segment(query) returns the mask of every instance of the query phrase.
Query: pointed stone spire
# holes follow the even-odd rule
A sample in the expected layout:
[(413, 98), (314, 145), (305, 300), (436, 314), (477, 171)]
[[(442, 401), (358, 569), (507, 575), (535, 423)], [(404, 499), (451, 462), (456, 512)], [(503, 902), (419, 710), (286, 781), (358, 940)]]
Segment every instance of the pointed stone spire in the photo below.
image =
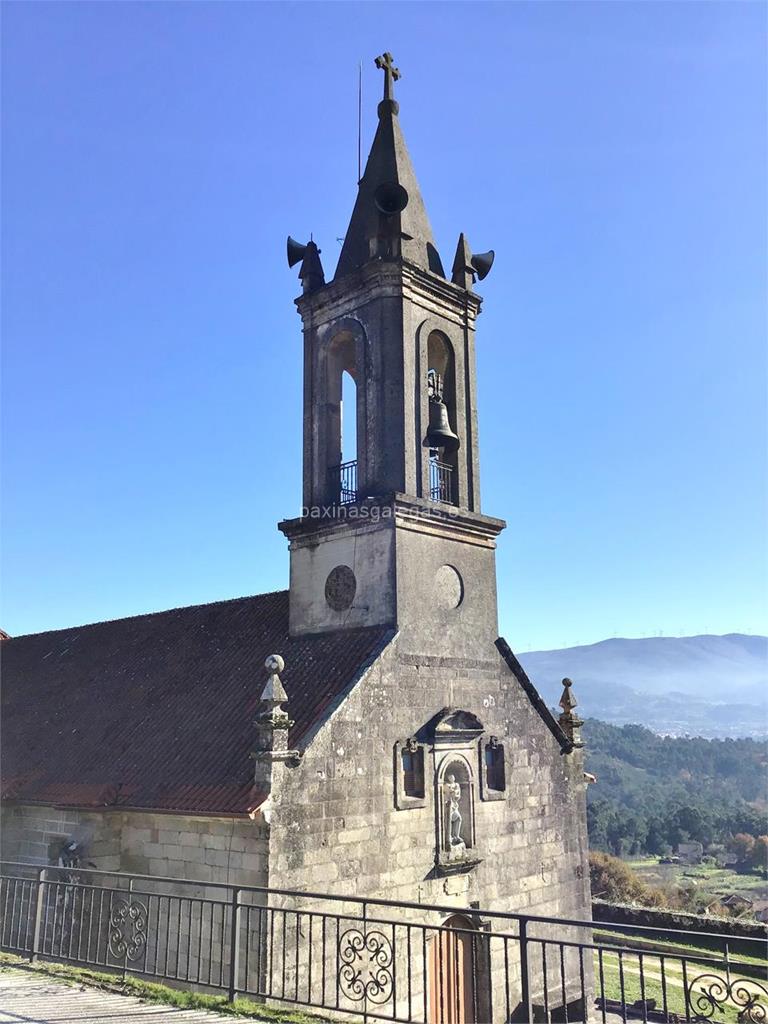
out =
[(400, 72), (394, 65), (391, 54), (385, 53), (376, 59), (376, 66), (384, 71), (384, 97), (378, 106), (379, 122), (362, 179), (359, 183), (358, 194), (337, 266), (335, 280), (348, 274), (372, 259), (396, 259), (400, 257), (428, 271), (445, 276), (418, 184), (399, 123), (399, 106), (393, 97), (393, 82), (400, 78)]
[(581, 746), (580, 728), (584, 723), (575, 712), (578, 703), (572, 691), (572, 682), (568, 677), (562, 680), (564, 689), (559, 704), (562, 710), (558, 720), (563, 731), (573, 743), (574, 747)]
[(459, 237), (456, 253), (452, 268), (452, 282), (470, 291), (475, 281), (475, 272), (471, 262), (472, 254), (463, 231)]
[(320, 251), (314, 241), (310, 240), (307, 244), (305, 254), (300, 269), (299, 275), (304, 293), (315, 290), (325, 284), (324, 274), (320, 257)]
[(288, 698), (279, 675), (285, 668), (284, 659), (279, 655), (268, 655), (264, 666), (270, 674), (261, 695), (260, 702), (264, 707), (258, 716), (258, 721), (270, 724), (273, 729), (282, 728), (286, 730), (289, 726), (288, 714), (282, 709), (281, 704), (287, 702)]
[(279, 675), (285, 667), (283, 658), (278, 654), (268, 655), (265, 661), (265, 667), (269, 675), (260, 698), (261, 709), (255, 719), (257, 738), (256, 748), (251, 755), (255, 762), (254, 782), (270, 789), (272, 781), (272, 765), (276, 762), (296, 762), (299, 757), (298, 751), (288, 749), (288, 731), (293, 724), (288, 715), (281, 705), (289, 700)]

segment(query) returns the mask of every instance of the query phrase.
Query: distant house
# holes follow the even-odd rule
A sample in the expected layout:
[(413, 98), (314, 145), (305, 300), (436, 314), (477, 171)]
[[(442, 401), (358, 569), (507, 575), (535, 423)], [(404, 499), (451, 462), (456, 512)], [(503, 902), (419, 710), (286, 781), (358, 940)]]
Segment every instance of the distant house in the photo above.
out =
[(753, 916), (759, 921), (766, 923), (768, 923), (768, 900), (763, 899), (754, 901), (752, 908)]
[[(754, 907), (752, 900), (737, 893), (733, 893), (716, 900), (707, 907), (707, 912), (712, 912), (724, 908), (729, 911), (732, 916), (742, 916)], [(768, 901), (760, 901), (765, 904), (767, 910), (768, 908)]]
[(681, 863), (690, 864), (700, 864), (703, 856), (703, 845), (698, 842), (687, 842), (678, 844), (677, 849), (677, 855), (679, 856)]

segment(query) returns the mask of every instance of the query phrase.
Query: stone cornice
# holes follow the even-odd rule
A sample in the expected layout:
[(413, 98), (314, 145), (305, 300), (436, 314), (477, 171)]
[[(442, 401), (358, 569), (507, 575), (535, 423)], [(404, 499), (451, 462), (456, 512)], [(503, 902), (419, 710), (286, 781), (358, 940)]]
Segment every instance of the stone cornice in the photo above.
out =
[(436, 303), (451, 310), (455, 315), (463, 317), (467, 314), (473, 319), (478, 315), (482, 301), (481, 297), (456, 285), (405, 260), (371, 260), (356, 271), (296, 299), (295, 303), (304, 322), (323, 323), (345, 315), (373, 300), (382, 296), (407, 298), (429, 304)]
[(345, 506), (326, 506), (313, 511), (317, 513), (279, 522), (277, 527), (293, 545), (317, 543), (348, 531), (357, 532), (396, 527), (487, 547), (495, 547), (495, 539), (506, 526), (505, 521), (442, 503), (437, 503), (400, 493), (395, 493), (385, 497)]
[(475, 293), (467, 290), (437, 275), (428, 272), (413, 264), (402, 261), (403, 279), (415, 292), (436, 298), (462, 312), (467, 307), (475, 316), (479, 313), (482, 302), (482, 298)]
[(395, 512), (396, 523), (398, 527), (422, 533), (427, 533), (449, 539), (491, 547), (495, 546), (495, 539), (506, 526), (506, 521), (446, 504), (398, 493), (394, 497), (393, 505)]

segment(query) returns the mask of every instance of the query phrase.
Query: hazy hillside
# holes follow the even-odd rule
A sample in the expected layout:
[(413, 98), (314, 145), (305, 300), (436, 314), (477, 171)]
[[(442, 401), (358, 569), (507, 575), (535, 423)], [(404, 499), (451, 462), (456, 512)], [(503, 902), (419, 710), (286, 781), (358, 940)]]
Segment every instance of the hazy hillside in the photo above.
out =
[(564, 676), (572, 677), (583, 713), (613, 724), (640, 723), (660, 733), (675, 735), (689, 734), (710, 737), (739, 736), (765, 736), (768, 732), (768, 637), (737, 634), (674, 638), (610, 639), (586, 646), (519, 654), (520, 660), (548, 703), (556, 704), (561, 692), (560, 682)]
[(766, 777), (768, 759), (765, 744), (751, 739), (708, 740), (700, 738), (661, 737), (638, 725), (615, 726), (589, 719), (585, 723), (586, 767), (597, 776), (597, 784), (588, 786), (588, 818), (591, 845), (615, 853), (662, 853), (688, 839), (709, 843), (722, 843), (735, 834), (764, 835), (768, 831)]

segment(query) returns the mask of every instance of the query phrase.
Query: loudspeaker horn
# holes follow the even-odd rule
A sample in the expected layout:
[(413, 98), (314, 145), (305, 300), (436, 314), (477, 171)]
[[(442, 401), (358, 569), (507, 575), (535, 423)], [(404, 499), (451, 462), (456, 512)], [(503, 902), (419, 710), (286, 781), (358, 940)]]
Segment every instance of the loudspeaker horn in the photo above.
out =
[(385, 215), (393, 215), (402, 211), (407, 206), (409, 199), (406, 189), (401, 185), (397, 183), (385, 183), (378, 186), (374, 193), (374, 202), (378, 210)]
[(471, 256), (470, 262), (480, 280), (484, 279), (490, 271), (494, 261), (495, 255), (494, 250), (489, 250), (488, 252)]
[(288, 236), (287, 243), (287, 255), (289, 267), (292, 267), (299, 262), (303, 260), (307, 250), (307, 246), (296, 241), (290, 236)]

